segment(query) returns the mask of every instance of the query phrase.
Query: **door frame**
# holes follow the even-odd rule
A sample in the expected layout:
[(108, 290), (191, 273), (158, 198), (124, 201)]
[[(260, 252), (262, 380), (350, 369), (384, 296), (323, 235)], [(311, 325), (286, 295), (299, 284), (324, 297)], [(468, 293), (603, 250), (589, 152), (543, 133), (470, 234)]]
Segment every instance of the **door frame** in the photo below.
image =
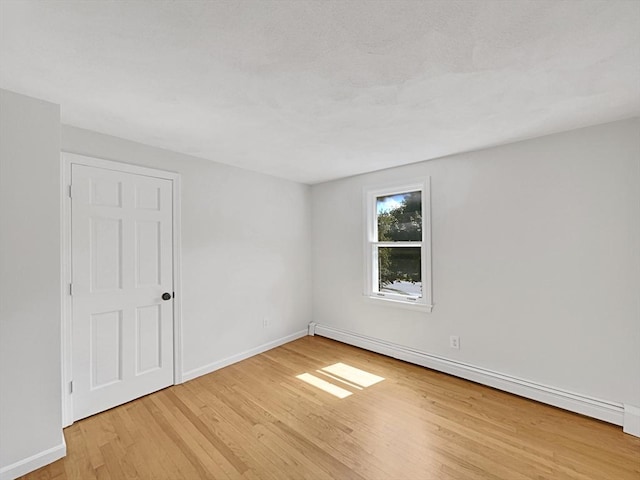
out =
[(173, 348), (173, 385), (183, 383), (182, 321), (181, 288), (181, 177), (179, 173), (93, 157), (62, 151), (61, 156), (61, 237), (61, 317), (62, 321), (61, 336), (61, 355), (62, 373), (61, 377), (62, 409), (63, 428), (73, 424), (73, 396), (71, 390), (71, 385), (73, 368), (72, 357), (73, 346), (72, 339), (72, 301), (70, 292), (72, 252), (71, 237), (71, 176), (72, 166), (75, 164), (170, 180), (172, 184), (172, 222), (173, 244), (172, 254), (173, 258), (173, 282), (175, 295), (173, 300)]

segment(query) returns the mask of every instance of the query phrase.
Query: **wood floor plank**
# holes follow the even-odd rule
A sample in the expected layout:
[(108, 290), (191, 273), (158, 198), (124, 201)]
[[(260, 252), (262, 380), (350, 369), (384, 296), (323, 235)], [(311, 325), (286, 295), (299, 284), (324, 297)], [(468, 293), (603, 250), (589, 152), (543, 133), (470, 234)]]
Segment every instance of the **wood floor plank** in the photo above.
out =
[[(620, 428), (451, 376), (318, 337), (305, 337), (189, 382), (169, 388), (75, 423), (65, 430), (68, 456), (23, 478), (27, 480), (167, 479), (264, 480), (437, 480), (640, 480), (640, 439), (624, 434)], [(322, 370), (339, 362), (384, 379), (370, 386), (357, 383), (363, 379), (341, 377)], [(297, 377), (306, 373), (351, 394), (341, 399), (314, 384), (309, 384)]]

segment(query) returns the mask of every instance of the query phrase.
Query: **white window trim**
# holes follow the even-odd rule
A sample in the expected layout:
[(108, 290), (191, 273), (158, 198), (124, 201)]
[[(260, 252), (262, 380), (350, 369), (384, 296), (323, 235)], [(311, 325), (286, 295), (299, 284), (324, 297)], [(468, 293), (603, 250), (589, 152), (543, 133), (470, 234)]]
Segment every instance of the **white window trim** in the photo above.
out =
[[(433, 308), (432, 295), (431, 225), (431, 210), (430, 177), (425, 177), (406, 183), (390, 184), (383, 186), (365, 188), (364, 193), (365, 229), (364, 262), (365, 266), (364, 281), (364, 299), (378, 305), (422, 311), (431, 312)], [(423, 237), (421, 242), (411, 242), (412, 247), (419, 243), (421, 248), (422, 298), (376, 292), (373, 285), (377, 283), (377, 274), (374, 262), (374, 245), (385, 246), (386, 242), (378, 242), (376, 237), (377, 231), (377, 208), (376, 201), (377, 197), (409, 192), (418, 190), (422, 192)], [(387, 242), (393, 247), (406, 242)]]

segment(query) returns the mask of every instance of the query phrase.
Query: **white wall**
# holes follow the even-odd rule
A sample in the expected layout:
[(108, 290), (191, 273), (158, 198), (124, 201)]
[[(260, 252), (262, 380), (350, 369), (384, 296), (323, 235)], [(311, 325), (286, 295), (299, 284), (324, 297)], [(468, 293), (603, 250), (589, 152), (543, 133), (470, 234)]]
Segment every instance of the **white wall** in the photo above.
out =
[[(204, 373), (225, 363), (226, 359), (304, 330), (311, 319), (310, 190), (308, 186), (212, 162), (69, 126), (62, 125), (62, 150), (69, 152), (179, 172), (182, 177), (182, 270), (183, 370), (189, 378)], [(263, 318), (268, 316), (271, 326), (263, 328)]]
[[(364, 175), (312, 186), (314, 322), (342, 329), (527, 380), (608, 401), (640, 406), (640, 120), (636, 118)], [(363, 300), (363, 187), (431, 175), (433, 228), (433, 276), (434, 310), (429, 314), (375, 305)], [(449, 349), (449, 335), (460, 335), (461, 350)]]
[(0, 479), (21, 473), (18, 462), (31, 458), (37, 467), (64, 454), (61, 411), (60, 256), (60, 164), (59, 160), (60, 119), (59, 106), (0, 89)]

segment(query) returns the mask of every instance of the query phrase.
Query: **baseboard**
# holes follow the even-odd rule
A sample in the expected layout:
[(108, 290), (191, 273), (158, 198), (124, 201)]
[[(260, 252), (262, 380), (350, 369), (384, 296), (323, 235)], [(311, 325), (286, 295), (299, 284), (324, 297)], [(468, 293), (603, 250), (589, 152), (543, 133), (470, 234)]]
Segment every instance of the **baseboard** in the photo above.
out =
[(433, 355), (388, 342), (312, 322), (309, 326), (309, 335), (317, 335), (333, 339), (348, 344), (455, 376), (557, 407), (617, 425), (625, 425), (625, 432), (629, 422), (628, 433), (636, 436), (640, 426), (640, 409), (627, 411), (622, 404), (599, 399), (540, 384), (498, 372)]
[(54, 447), (44, 451), (0, 469), (0, 480), (12, 480), (45, 466), (65, 456), (66, 454), (66, 444), (63, 437), (62, 443)]
[(183, 373), (183, 382), (188, 381), (246, 359), (302, 337), (307, 336), (309, 330), (302, 330), (251, 349), (226, 358), (212, 363)]
[(635, 406), (627, 404), (624, 404), (624, 423), (623, 430), (624, 432), (637, 437), (640, 437), (640, 407)]

